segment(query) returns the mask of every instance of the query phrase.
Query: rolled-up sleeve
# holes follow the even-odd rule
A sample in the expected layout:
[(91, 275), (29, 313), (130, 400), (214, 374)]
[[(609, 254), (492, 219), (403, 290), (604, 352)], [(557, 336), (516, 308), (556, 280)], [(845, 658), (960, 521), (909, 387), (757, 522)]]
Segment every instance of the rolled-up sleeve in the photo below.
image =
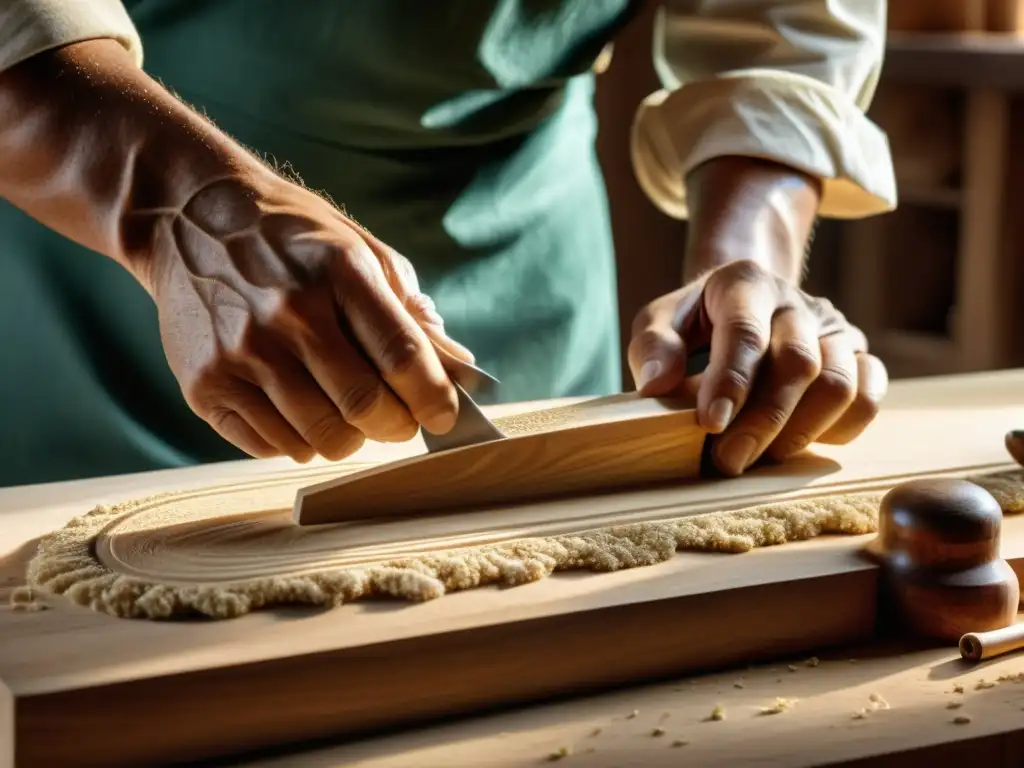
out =
[(133, 56), (139, 66), (142, 62), (142, 45), (138, 34), (121, 0), (0, 0), (0, 72), (5, 70), (43, 51), (86, 40), (105, 38), (118, 40)]
[(662, 88), (645, 99), (634, 120), (631, 143), (633, 167), (643, 191), (664, 213), (679, 219), (687, 218), (685, 177), (693, 168), (716, 157), (734, 155), (771, 159), (822, 180), (821, 216), (833, 218), (859, 218), (892, 210), (896, 205), (896, 185), (887, 137), (865, 114), (874, 94), (883, 61), (886, 25), (886, 0), (665, 0), (655, 21), (654, 60)]

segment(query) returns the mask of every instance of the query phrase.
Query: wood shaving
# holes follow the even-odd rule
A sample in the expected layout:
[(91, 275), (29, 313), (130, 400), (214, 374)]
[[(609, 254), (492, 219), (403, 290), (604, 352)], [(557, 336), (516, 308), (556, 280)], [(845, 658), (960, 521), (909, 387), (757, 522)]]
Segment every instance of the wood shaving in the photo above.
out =
[(862, 720), (867, 718), (869, 711), (867, 708), (862, 708), (852, 714), (851, 719), (858, 720)]
[(551, 762), (558, 761), (571, 755), (571, 747), (563, 746), (557, 750), (549, 754), (547, 759)]
[(726, 719), (726, 714), (724, 709), (721, 704), (717, 704), (712, 711), (710, 715), (707, 719), (711, 721), (722, 721)]
[(798, 671), (798, 667), (796, 665), (790, 664), (787, 667), (790, 672), (796, 672)]
[(960, 694), (964, 693), (964, 686), (961, 684), (955, 684), (952, 689), (953, 694), (954, 693)]
[(660, 727), (655, 727), (651, 732), (651, 736), (655, 737), (659, 737), (665, 735), (665, 730)]
[(1024, 682), (1024, 672), (1012, 673), (1014, 674), (1001, 675), (996, 679), (1000, 683), (1019, 683)]
[(672, 742), (672, 747), (683, 747), (688, 746), (690, 742), (686, 740), (682, 739), (677, 739)]
[(820, 660), (816, 657), (811, 657), (805, 662), (806, 666), (811, 667), (816, 667), (820, 665)]
[(993, 681), (988, 681), (984, 679), (979, 679), (974, 686), (976, 690), (990, 689), (996, 687), (998, 683)]
[(762, 707), (759, 712), (763, 715), (770, 715), (779, 714), (787, 711), (793, 707), (796, 703), (796, 700), (789, 699), (781, 697), (777, 697), (772, 705), (768, 707)]
[(50, 607), (44, 603), (36, 591), (30, 587), (22, 587), (12, 591), (10, 598), (10, 609), (16, 612), (37, 612), (46, 610)]
[(959, 715), (953, 718), (952, 723), (959, 725), (963, 725), (968, 724), (972, 722), (972, 718), (968, 715)]
[[(557, 536), (528, 538), (401, 557), (373, 563), (297, 571), (293, 574), (239, 578), (186, 585), (167, 584), (155, 576), (145, 578), (114, 571), (96, 556), (96, 538), (133, 522), (147, 525), (147, 551), (174, 551), (160, 533), (192, 520), (188, 511), (175, 516), (176, 500), (191, 498), (195, 492), (173, 493), (96, 508), (41, 539), (27, 570), (27, 586), (12, 590), (12, 602), (27, 602), (34, 591), (66, 597), (74, 603), (118, 617), (159, 620), (195, 616), (228, 620), (258, 609), (291, 605), (334, 607), (375, 595), (417, 601), (436, 599), (448, 593), (491, 585), (514, 586), (534, 582), (561, 571), (608, 572), (666, 562), (678, 551), (736, 553), (829, 535), (860, 535), (877, 532), (877, 513), (883, 490), (798, 500), (786, 500), (735, 510), (627, 524)], [(1015, 470), (968, 477), (994, 495), (1006, 515), (1024, 511), (1024, 472)], [(188, 538), (205, 555), (201, 535)], [(212, 531), (222, 518), (214, 517), (205, 523)], [(273, 538), (262, 539), (261, 546), (274, 547)], [(231, 523), (233, 532), (244, 519)]]
[(963, 702), (954, 700), (947, 703), (946, 708), (951, 710), (960, 708), (963, 704)]
[(634, 708), (626, 717), (626, 719), (634, 719), (639, 715), (639, 711), (635, 709)]
[(734, 688), (739, 689), (744, 689), (744, 684), (741, 682), (735, 682), (733, 685)]
[(887, 710), (890, 709), (890, 705), (879, 693), (873, 693), (868, 696), (870, 700), (876, 709), (879, 708)]

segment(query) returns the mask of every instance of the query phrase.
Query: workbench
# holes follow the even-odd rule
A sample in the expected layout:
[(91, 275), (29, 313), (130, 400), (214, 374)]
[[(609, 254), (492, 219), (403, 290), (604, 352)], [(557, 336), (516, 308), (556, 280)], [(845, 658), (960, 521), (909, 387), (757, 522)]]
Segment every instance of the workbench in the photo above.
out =
[[(487, 713), (487, 705), (445, 716), (445, 723), (410, 723), (395, 731), (348, 736), (344, 743), (284, 744), (280, 753), (238, 754), (229, 764), (327, 766), (529, 766), (555, 760), (568, 765), (605, 766), (647, 765), (1021, 765), (1024, 757), (1024, 653), (967, 667), (954, 647), (921, 647), (900, 640), (870, 637), (874, 623), (867, 605), (831, 605), (823, 598), (821, 611), (864, 623), (865, 642), (850, 648), (828, 642), (795, 656), (778, 642), (778, 652), (724, 665), (715, 662), (687, 677), (652, 682), (653, 670), (607, 647), (608, 679), (590, 691), (574, 690), (574, 696)], [(241, 665), (273, 641), (312, 651), (326, 630), (351, 616), (381, 609), (349, 606), (333, 611), (269, 611), (226, 622), (142, 622), (97, 616), (82, 608), (13, 616), (5, 599), (21, 582), (38, 538), (100, 502), (296, 471), (290, 461), (250, 461), (0, 491), (0, 725), (12, 720), (19, 693), (44, 715), (52, 710), (52, 738), (60, 741), (70, 718), (88, 715), (95, 737), (67, 748), (91, 750), (83, 761), (103, 765), (103, 743), (133, 737), (128, 729), (111, 733), (100, 709), (47, 708), (45, 694), (32, 699), (30, 688), (122, 683), (189, 665), (220, 667)], [(679, 565), (704, 560), (680, 554), (675, 561), (609, 574), (569, 574), (511, 590), (451, 595), (414, 608), (419, 619), (443, 611), (468, 626), (482, 599), (521, 612), (532, 594), (545, 593), (571, 611), (617, 590), (676, 590), (689, 573), (711, 579), (729, 563), (706, 569)], [(885, 406), (907, 410), (946, 409), (953, 415), (964, 407), (1024, 408), (1024, 370), (895, 382)], [(607, 637), (631, 633), (648, 638), (647, 647), (698, 644), (709, 649), (728, 646), (731, 638), (688, 635), (666, 624), (655, 626), (607, 626)], [(863, 544), (863, 537), (828, 537), (823, 540), (772, 547), (763, 560), (769, 570), (790, 559), (825, 557), (831, 549)], [(200, 725), (202, 718), (255, 705), (224, 678), (222, 688), (208, 688), (191, 711), (179, 713)], [(471, 689), (448, 654), (418, 660), (423, 686)], [(110, 623), (125, 622), (151, 642), (111, 649), (103, 634)], [(140, 698), (134, 728), (161, 728), (150, 713), (178, 717), (158, 700)], [(331, 690), (308, 689), (322, 711), (346, 692), (337, 680)], [(351, 461), (386, 460), (396, 447), (368, 444)], [(603, 629), (582, 623), (576, 643), (600, 647)], [(614, 680), (616, 668), (643, 670), (633, 686)], [(380, 621), (401, 628), (403, 614), (382, 609)], [(28, 631), (41, 640), (38, 657), (24, 647)], [(70, 634), (58, 631), (57, 613), (73, 628)], [(301, 703), (284, 698), (269, 704), (284, 709)], [(420, 689), (405, 678), (403, 683), (412, 697)], [(185, 651), (181, 643), (199, 637), (203, 640)], [(754, 611), (744, 621), (764, 620)], [(1006, 431), (1024, 424), (1006, 423)]]

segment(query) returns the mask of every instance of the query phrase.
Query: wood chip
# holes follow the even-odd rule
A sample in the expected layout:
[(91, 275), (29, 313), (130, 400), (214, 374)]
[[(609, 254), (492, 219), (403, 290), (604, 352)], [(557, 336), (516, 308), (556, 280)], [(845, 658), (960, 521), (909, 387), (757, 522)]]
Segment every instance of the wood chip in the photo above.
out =
[(868, 714), (867, 708), (862, 708), (852, 714), (851, 719), (858, 720), (862, 720), (867, 718)]
[(820, 660), (816, 657), (812, 657), (805, 662), (806, 666), (811, 667), (816, 667), (820, 665)]
[(796, 665), (790, 664), (787, 667), (790, 672), (794, 672), (798, 671), (798, 667)]
[(989, 689), (997, 686), (997, 683), (993, 681), (988, 681), (983, 679), (979, 679), (975, 685), (975, 690)]
[(968, 715), (959, 715), (953, 718), (952, 723), (959, 725), (963, 725), (968, 724), (972, 722), (972, 718)]
[(598, 727), (593, 730), (590, 734), (591, 737), (595, 737), (601, 734), (602, 732), (602, 728)]
[(1014, 674), (1002, 675), (997, 678), (997, 682), (1004, 683), (1008, 682), (1013, 683), (1019, 683), (1024, 682), (1024, 672), (1019, 672)]
[(964, 693), (964, 686), (961, 684), (954, 684), (952, 692), (960, 694)]
[(682, 739), (677, 739), (672, 742), (672, 747), (682, 747), (687, 746), (690, 742), (686, 740)]
[(947, 703), (946, 708), (951, 710), (960, 708), (963, 704), (963, 702), (954, 700)]
[(889, 709), (891, 708), (889, 704), (880, 694), (876, 693), (871, 693), (869, 696), (870, 701), (875, 705), (875, 708)]
[(656, 727), (651, 731), (651, 736), (655, 737), (659, 737), (665, 735), (665, 730), (660, 727)]
[(568, 757), (571, 753), (571, 749), (567, 746), (563, 746), (554, 752), (548, 755), (548, 761), (554, 762)]
[(795, 705), (796, 701), (787, 698), (777, 697), (772, 705), (768, 707), (762, 707), (760, 711), (762, 715), (772, 715), (781, 713), (789, 710)]
[(740, 682), (734, 682), (733, 687), (737, 689), (742, 689), (744, 688), (744, 684)]
[(712, 711), (708, 719), (712, 721), (721, 721), (726, 719), (726, 714), (724, 709), (721, 704), (717, 704)]
[(625, 719), (634, 719), (638, 716), (639, 712), (639, 711), (635, 709), (625, 717), (627, 718)]

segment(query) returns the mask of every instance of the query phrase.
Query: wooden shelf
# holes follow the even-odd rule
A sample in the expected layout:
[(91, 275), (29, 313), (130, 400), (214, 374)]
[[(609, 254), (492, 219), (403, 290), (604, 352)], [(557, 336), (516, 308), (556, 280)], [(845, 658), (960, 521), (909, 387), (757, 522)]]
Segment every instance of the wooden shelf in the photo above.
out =
[(1024, 36), (1004, 33), (982, 33), (936, 34), (889, 32), (883, 74), (885, 80), (939, 87), (954, 87), (968, 89), (983, 88), (1011, 92), (1024, 92)]

